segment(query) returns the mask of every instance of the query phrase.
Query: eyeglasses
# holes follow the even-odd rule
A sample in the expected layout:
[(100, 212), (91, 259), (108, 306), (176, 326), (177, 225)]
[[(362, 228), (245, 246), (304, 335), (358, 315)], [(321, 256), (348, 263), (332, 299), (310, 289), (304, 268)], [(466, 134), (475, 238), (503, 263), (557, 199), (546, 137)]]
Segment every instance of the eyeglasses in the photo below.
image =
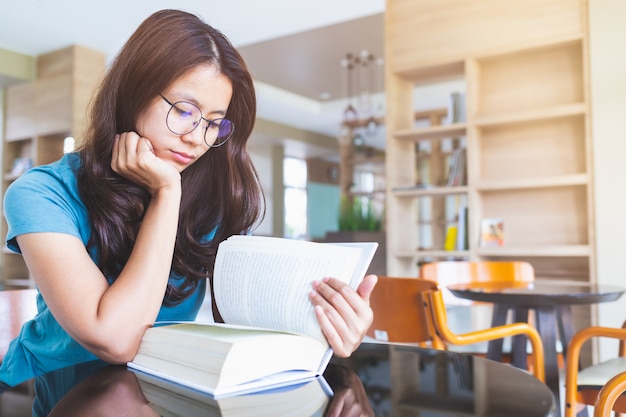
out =
[[(183, 101), (172, 103), (161, 94), (159, 95), (171, 106), (166, 117), (166, 125), (171, 132), (178, 135), (184, 135), (190, 133), (199, 126), (203, 119), (206, 123), (204, 134), (204, 141), (210, 147), (218, 147), (226, 143), (231, 136), (234, 130), (234, 125), (232, 121), (224, 118), (219, 118), (211, 120), (204, 118), (200, 109), (195, 105), (189, 102)], [(207, 141), (207, 132), (210, 132), (209, 137)]]

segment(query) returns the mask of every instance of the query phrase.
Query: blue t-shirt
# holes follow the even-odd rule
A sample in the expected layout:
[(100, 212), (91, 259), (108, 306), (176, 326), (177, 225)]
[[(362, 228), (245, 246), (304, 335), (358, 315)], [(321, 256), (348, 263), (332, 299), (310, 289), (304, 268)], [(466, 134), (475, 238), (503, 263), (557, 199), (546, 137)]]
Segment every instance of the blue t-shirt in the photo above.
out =
[[(86, 246), (92, 231), (87, 211), (78, 193), (75, 171), (80, 166), (80, 159), (77, 153), (72, 153), (51, 164), (33, 168), (9, 186), (5, 195), (4, 210), (8, 225), (7, 244), (10, 249), (19, 253), (19, 249), (15, 237), (24, 233), (45, 232), (63, 233), (78, 237)], [(9, 349), (0, 366), (0, 381), (12, 386), (43, 373), (68, 366), (97, 359), (94, 355), (77, 343), (59, 324), (51, 313), (42, 296), (37, 293), (37, 316), (23, 325), (19, 335), (10, 345)], [(182, 302), (174, 306), (162, 306), (156, 321), (183, 321), (194, 320), (204, 299), (206, 288), (206, 280), (202, 280), (194, 293)], [(89, 255), (98, 265), (98, 257), (92, 250)], [(170, 275), (170, 281), (176, 286), (178, 281)], [(76, 279), (80, 279), (80, 273), (76, 273)]]

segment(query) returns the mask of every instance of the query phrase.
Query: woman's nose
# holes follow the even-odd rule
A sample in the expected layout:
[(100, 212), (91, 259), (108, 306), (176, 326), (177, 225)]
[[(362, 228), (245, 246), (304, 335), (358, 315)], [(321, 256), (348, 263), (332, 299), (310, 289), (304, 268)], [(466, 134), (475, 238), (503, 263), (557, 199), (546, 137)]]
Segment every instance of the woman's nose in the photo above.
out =
[(204, 144), (205, 140), (206, 129), (202, 125), (198, 125), (195, 129), (181, 136), (182, 140), (187, 143), (199, 145)]

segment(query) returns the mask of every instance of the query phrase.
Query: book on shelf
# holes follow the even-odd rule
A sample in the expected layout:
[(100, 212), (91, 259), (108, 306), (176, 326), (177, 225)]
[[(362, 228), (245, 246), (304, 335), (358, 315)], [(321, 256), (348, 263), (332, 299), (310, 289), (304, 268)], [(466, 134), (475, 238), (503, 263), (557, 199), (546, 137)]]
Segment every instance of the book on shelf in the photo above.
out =
[(452, 124), (456, 123), (465, 122), (466, 118), (465, 110), (466, 104), (465, 94), (460, 92), (451, 92), (448, 104), (448, 124)]
[(150, 408), (161, 416), (200, 417), (219, 417), (253, 415), (259, 417), (289, 416), (298, 417), (322, 416), (332, 397), (333, 393), (331, 388), (322, 376), (317, 377), (302, 383), (245, 394), (221, 397), (215, 397), (203, 392), (183, 387), (178, 384), (138, 371), (134, 371), (141, 390)]
[(397, 192), (405, 191), (424, 190), (431, 189), (435, 188), (435, 186), (431, 184), (414, 184), (416, 185), (402, 186), (397, 186), (392, 188), (393, 191), (399, 191)]
[(456, 249), (456, 245), (458, 232), (458, 227), (455, 223), (454, 225), (448, 225), (446, 231), (444, 243), (444, 251), (453, 251)]
[(504, 220), (501, 218), (483, 218), (480, 223), (480, 247), (500, 247), (504, 245)]
[(468, 229), (468, 206), (465, 204), (461, 204), (459, 208), (458, 214), (456, 242), (456, 250), (466, 250), (469, 248)]
[(11, 171), (5, 174), (5, 179), (12, 180), (16, 179), (22, 175), (27, 171), (33, 167), (33, 160), (30, 158), (19, 157), (14, 159)]
[(447, 186), (459, 186), (466, 185), (467, 181), (466, 170), (466, 148), (457, 148), (452, 151), (452, 153), (450, 157), (450, 161), (448, 173), (448, 177)]
[(146, 330), (137, 354), (128, 366), (216, 396), (252, 391), (273, 386), (287, 385), (313, 378), (324, 371), (332, 355), (332, 351), (322, 332), (309, 297), (312, 281), (335, 276), (355, 289), (364, 277), (378, 245), (374, 242), (322, 243), (261, 236), (234, 236), (219, 244), (216, 258), (213, 281), (215, 302), (225, 323), (158, 323)]

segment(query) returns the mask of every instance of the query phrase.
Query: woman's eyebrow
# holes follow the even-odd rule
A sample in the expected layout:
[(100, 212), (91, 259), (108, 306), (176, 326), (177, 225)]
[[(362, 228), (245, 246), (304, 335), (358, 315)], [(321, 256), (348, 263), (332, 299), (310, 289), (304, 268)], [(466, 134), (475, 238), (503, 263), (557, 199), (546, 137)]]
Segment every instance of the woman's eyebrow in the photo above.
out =
[(193, 97), (187, 95), (183, 93), (172, 92), (173, 100), (168, 97), (172, 102), (181, 101), (185, 101), (193, 104), (199, 108), (202, 112), (203, 116), (206, 114), (215, 114), (225, 116), (227, 110), (218, 110), (206, 111), (206, 112), (202, 109), (202, 105)]

